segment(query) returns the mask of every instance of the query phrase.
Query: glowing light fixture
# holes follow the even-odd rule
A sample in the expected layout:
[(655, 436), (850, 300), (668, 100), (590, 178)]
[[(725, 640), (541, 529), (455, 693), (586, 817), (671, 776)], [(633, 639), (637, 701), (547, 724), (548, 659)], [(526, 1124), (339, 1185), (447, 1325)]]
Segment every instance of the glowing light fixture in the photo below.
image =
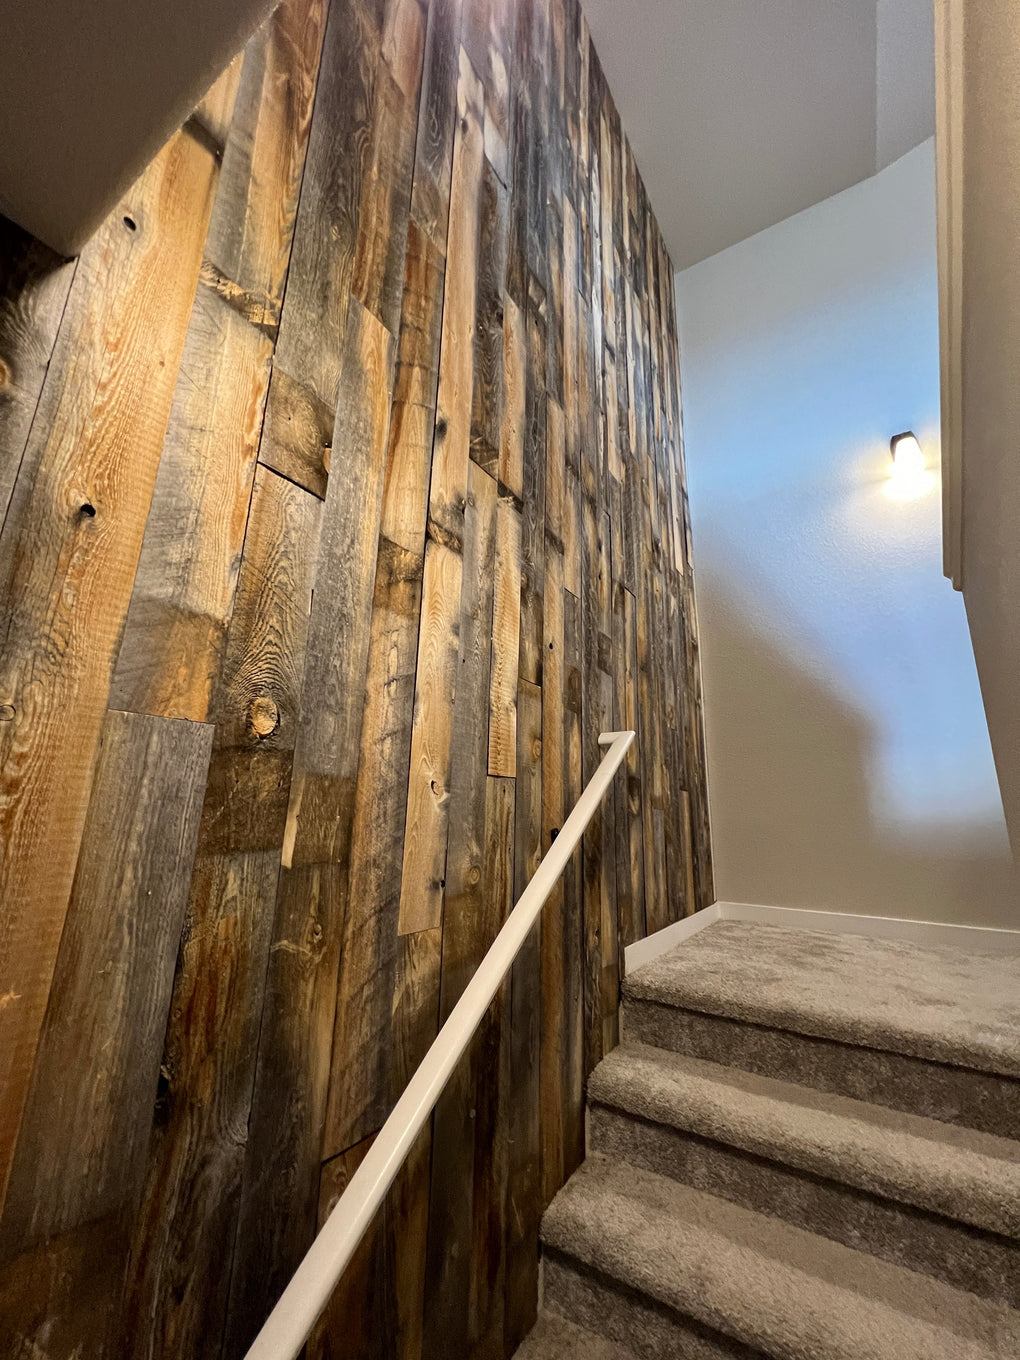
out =
[(890, 479), (887, 485), (887, 493), (891, 498), (901, 500), (918, 498), (931, 489), (935, 482), (934, 474), (927, 468), (924, 454), (914, 433), (907, 431), (893, 436), (890, 442), (892, 465)]

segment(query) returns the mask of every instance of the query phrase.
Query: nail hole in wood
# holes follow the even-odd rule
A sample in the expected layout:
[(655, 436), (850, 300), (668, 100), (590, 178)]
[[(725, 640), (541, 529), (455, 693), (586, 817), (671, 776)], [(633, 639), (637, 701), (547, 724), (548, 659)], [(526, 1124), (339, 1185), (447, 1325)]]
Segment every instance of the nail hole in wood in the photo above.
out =
[(80, 513), (82, 517), (92, 518), (96, 516), (96, 508), (90, 503), (85, 501), (80, 508)]
[(124, 225), (132, 232), (136, 231), (137, 225), (134, 219), (129, 215), (125, 215), (123, 218)]

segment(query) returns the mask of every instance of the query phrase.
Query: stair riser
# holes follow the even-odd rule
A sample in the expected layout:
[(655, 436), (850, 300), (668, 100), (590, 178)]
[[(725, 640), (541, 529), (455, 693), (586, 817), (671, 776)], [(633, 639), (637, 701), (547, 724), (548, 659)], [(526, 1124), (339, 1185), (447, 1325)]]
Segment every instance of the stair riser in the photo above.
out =
[(985, 1073), (775, 1029), (632, 998), (624, 1006), (624, 1030), (627, 1041), (637, 1041), (729, 1066), (1007, 1137), (1014, 1138), (1020, 1125), (1020, 1081)]
[(1020, 1245), (931, 1213), (884, 1199), (853, 1187), (669, 1127), (650, 1122), (595, 1103), (590, 1108), (589, 1136), (591, 1149), (644, 1168), (758, 1212), (777, 1217), (812, 1232), (1011, 1307), (1020, 1307)]
[(614, 1281), (593, 1273), (569, 1258), (547, 1250), (542, 1256), (543, 1306), (631, 1351), (642, 1360), (756, 1360), (767, 1360), (765, 1354), (709, 1330), (699, 1323), (636, 1293)]

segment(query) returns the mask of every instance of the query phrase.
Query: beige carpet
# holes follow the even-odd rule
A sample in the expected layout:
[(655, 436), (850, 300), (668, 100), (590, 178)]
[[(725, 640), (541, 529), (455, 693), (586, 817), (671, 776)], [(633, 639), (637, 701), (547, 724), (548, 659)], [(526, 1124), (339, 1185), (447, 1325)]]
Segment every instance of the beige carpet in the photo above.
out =
[(754, 923), (719, 921), (673, 952), (637, 970), (625, 983), (630, 996), (804, 1033), (1005, 1075), (1020, 1076), (1020, 956), (973, 955), (958, 951), (835, 933), (800, 931)]

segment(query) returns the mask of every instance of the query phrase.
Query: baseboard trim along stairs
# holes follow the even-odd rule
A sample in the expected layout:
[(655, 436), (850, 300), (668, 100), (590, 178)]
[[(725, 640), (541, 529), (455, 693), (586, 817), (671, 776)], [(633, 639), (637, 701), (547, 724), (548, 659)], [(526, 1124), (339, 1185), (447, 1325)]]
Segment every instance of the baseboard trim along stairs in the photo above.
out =
[(680, 944), (643, 965), (627, 960), (621, 1044), (593, 1073), (588, 1086), (588, 1158), (553, 1201), (542, 1224), (542, 1304), (537, 1325), (517, 1354), (524, 1360), (581, 1356), (586, 1360), (753, 1360), (1017, 1360), (1020, 1345), (1020, 950), (972, 952), (889, 937), (795, 929), (719, 915)]
[(630, 972), (677, 946), (720, 920), (743, 920), (795, 929), (858, 935), (876, 939), (900, 940), (921, 945), (959, 949), (972, 953), (1020, 953), (1020, 930), (974, 926), (910, 919), (719, 901), (628, 946), (624, 952), (625, 970)]

